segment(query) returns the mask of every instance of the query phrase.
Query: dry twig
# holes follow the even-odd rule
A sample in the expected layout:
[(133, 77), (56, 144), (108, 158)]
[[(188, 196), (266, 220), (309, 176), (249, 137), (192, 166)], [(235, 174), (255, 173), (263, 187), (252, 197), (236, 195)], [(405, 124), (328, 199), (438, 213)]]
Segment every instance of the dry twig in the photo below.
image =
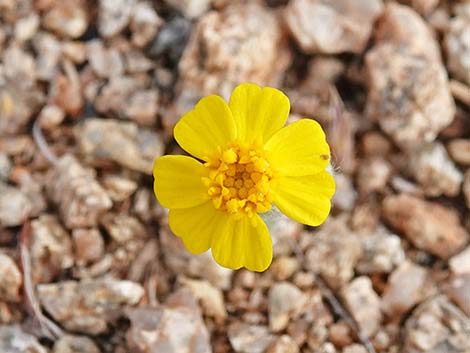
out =
[[(314, 274), (314, 281), (320, 290), (321, 294), (327, 301), (330, 305), (336, 315), (340, 317), (353, 331), (363, 346), (367, 349), (368, 353), (376, 353), (376, 352), (371, 342), (367, 336), (363, 335), (357, 323), (352, 316), (337, 297), (333, 291), (320, 276)], [(305, 265), (305, 259), (304, 255), (296, 242), (291, 238), (289, 238), (290, 245), (300, 263)]]
[(64, 335), (63, 330), (56, 324), (45, 316), (41, 311), (39, 302), (36, 296), (31, 274), (31, 265), (30, 254), (28, 246), (28, 241), (31, 230), (30, 222), (26, 222), (23, 226), (20, 236), (20, 255), (24, 281), (24, 290), (28, 307), (39, 324), (44, 336), (51, 339), (56, 339)]
[(35, 142), (39, 148), (40, 151), (43, 155), (51, 164), (56, 165), (58, 161), (58, 157), (54, 155), (50, 149), (46, 141), (39, 125), (38, 119), (36, 119), (33, 125), (32, 132), (33, 137)]
[(132, 264), (127, 275), (127, 279), (136, 282), (140, 282), (144, 281), (146, 284), (146, 288), (147, 296), (150, 306), (158, 306), (158, 299), (156, 298), (157, 280), (154, 272), (157, 272), (158, 260), (156, 263), (155, 259), (158, 258), (158, 244), (154, 239), (148, 241), (138, 256)]

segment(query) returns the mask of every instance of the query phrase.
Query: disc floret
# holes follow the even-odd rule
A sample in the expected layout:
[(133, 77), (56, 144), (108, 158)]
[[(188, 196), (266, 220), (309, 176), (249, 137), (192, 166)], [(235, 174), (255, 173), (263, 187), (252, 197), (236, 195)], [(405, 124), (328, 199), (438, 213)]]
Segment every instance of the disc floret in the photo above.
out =
[(246, 145), (235, 142), (230, 144), (225, 149), (219, 149), (209, 161), (204, 164), (208, 171), (208, 177), (204, 177), (203, 180), (208, 189), (208, 193), (215, 207), (232, 215), (240, 217), (244, 215), (251, 217), (257, 213), (262, 213), (267, 211), (271, 208), (270, 185), (273, 175), (273, 171), (264, 150), (254, 145)]

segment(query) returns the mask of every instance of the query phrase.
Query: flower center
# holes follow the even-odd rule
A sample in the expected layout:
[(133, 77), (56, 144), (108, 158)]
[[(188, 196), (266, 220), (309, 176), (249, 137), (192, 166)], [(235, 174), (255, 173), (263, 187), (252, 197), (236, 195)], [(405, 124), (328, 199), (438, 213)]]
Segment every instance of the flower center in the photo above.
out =
[(273, 174), (269, 161), (267, 159), (263, 150), (252, 146), (245, 146), (238, 143), (232, 143), (224, 150), (219, 150), (209, 162), (205, 163), (205, 167), (209, 170), (208, 177), (203, 178), (203, 182), (207, 185), (209, 194), (216, 208), (238, 216), (247, 215), (251, 217), (256, 213), (260, 213), (268, 211), (271, 207), (271, 201), (269, 193), (270, 188), (270, 184)]

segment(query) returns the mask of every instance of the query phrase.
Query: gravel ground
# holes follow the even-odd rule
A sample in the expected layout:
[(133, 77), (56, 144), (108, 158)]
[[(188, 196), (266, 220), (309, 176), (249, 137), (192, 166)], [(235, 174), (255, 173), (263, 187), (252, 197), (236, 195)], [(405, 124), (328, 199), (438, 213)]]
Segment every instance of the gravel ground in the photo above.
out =
[[(470, 353), (470, 1), (444, 0), (154, 0), (0, 0), (0, 352), (7, 353), (387, 353)], [(283, 217), (270, 221), (274, 247), (274, 262), (264, 274), (224, 269), (215, 264), (210, 254), (190, 255), (167, 225), (167, 211), (157, 203), (152, 190), (152, 164), (157, 155), (183, 153), (172, 138), (172, 127), (202, 96), (215, 93), (227, 98), (234, 87), (243, 81), (281, 88), (291, 99), (290, 123), (305, 116), (317, 119), (325, 129), (333, 152), (332, 169), (337, 185), (331, 216), (320, 228), (305, 227)]]

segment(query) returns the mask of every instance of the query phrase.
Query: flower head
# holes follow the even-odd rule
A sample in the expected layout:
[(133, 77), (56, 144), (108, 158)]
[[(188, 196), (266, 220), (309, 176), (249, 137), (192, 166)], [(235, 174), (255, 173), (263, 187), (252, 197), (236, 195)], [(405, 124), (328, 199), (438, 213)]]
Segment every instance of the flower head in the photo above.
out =
[(156, 159), (154, 166), (154, 191), (160, 203), (169, 209), (169, 225), (173, 232), (182, 239), (188, 251), (195, 254), (204, 252), (211, 248), (214, 259), (222, 266), (234, 269), (243, 267), (255, 271), (264, 271), (272, 262), (272, 244), (268, 229), (259, 214), (270, 210), (273, 203), (289, 217), (301, 223), (313, 226), (321, 224), (329, 214), (331, 205), (330, 200), (335, 190), (334, 178), (325, 170), (330, 160), (330, 151), (323, 131), (318, 123), (310, 119), (302, 119), (284, 127), (290, 108), (289, 100), (281, 91), (268, 87), (262, 88), (254, 84), (241, 84), (233, 91), (228, 104), (220, 97), (213, 95), (201, 99), (194, 109), (185, 114), (174, 127), (174, 137), (182, 148), (195, 157), (168, 155)]

